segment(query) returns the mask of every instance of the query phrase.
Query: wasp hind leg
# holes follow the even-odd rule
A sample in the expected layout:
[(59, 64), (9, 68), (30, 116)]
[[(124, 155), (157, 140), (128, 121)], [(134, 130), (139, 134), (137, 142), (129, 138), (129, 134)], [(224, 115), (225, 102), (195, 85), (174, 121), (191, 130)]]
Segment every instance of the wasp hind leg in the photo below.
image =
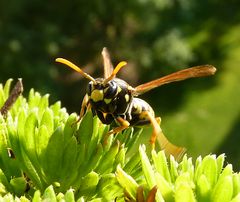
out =
[(154, 150), (156, 139), (162, 151), (163, 149), (167, 155), (171, 155), (175, 157), (174, 158), (178, 160), (182, 157), (186, 150), (185, 148), (181, 147), (179, 147), (169, 142), (168, 140), (163, 133), (159, 125), (161, 121), (160, 117), (155, 118), (154, 116), (147, 111), (143, 112), (144, 113), (148, 116), (149, 120), (153, 127), (153, 131), (151, 137), (150, 142)]

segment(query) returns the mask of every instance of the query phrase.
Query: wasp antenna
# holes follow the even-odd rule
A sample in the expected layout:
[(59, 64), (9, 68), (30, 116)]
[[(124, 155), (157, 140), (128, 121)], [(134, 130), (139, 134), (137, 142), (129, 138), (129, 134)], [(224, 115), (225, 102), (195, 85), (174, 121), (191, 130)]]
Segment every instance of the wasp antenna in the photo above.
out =
[(104, 82), (106, 83), (114, 78), (116, 75), (120, 70), (120, 69), (126, 65), (127, 65), (127, 62), (126, 61), (122, 61), (118, 63), (118, 64), (113, 71), (111, 75), (107, 78), (106, 78)]
[(83, 76), (88, 79), (94, 82), (95, 83), (96, 83), (95, 79), (88, 74), (83, 71), (83, 70), (73, 63), (67, 60), (68, 59), (60, 58), (56, 58), (55, 61), (66, 65), (71, 68), (78, 72)]

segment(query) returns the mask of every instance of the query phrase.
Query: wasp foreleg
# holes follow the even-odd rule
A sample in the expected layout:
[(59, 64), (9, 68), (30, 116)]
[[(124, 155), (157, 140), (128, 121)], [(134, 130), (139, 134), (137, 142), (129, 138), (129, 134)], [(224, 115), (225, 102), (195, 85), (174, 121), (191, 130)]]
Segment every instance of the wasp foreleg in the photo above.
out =
[(86, 94), (83, 99), (82, 103), (79, 117), (78, 121), (80, 121), (85, 113), (86, 110), (90, 107), (89, 103), (89, 99), (87, 94)]
[(120, 125), (120, 126), (113, 129), (108, 132), (107, 135), (115, 134), (120, 132), (129, 127), (130, 123), (126, 120), (120, 117), (118, 117), (115, 119)]
[(80, 111), (79, 117), (76, 121), (72, 123), (72, 125), (76, 124), (81, 121), (81, 120), (85, 113), (85, 111), (89, 109), (90, 107), (88, 96), (87, 94), (86, 94), (83, 99), (81, 106), (81, 110)]
[(122, 131), (130, 126), (130, 123), (126, 120), (121, 117), (118, 117), (114, 120), (120, 124), (120, 126), (113, 129), (109, 131), (106, 135), (104, 142), (107, 143), (107, 140), (110, 135), (118, 133)]

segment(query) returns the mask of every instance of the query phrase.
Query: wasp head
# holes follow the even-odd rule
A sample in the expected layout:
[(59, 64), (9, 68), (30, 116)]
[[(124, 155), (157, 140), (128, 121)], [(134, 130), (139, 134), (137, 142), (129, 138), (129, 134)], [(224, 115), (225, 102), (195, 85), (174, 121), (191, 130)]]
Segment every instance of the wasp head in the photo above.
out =
[(90, 99), (94, 102), (102, 101), (105, 100), (105, 102), (108, 102), (108, 100), (113, 99), (117, 93), (117, 86), (116, 82), (113, 81), (115, 80), (111, 80), (106, 83), (104, 78), (98, 78), (94, 80), (96, 81), (95, 82), (91, 81), (88, 84), (87, 89), (87, 93)]
[(93, 107), (102, 111), (111, 113), (117, 109), (121, 112), (126, 110), (127, 106), (127, 105), (131, 100), (132, 96), (131, 87), (124, 81), (115, 77), (116, 75), (122, 67), (126, 65), (127, 63), (123, 61), (118, 64), (113, 71), (111, 75), (107, 78), (99, 78), (95, 79), (85, 72), (80, 68), (71, 62), (65, 59), (61, 58), (57, 58), (56, 61), (64, 64), (68, 66), (78, 72), (90, 81), (87, 87), (87, 94), (90, 102)]

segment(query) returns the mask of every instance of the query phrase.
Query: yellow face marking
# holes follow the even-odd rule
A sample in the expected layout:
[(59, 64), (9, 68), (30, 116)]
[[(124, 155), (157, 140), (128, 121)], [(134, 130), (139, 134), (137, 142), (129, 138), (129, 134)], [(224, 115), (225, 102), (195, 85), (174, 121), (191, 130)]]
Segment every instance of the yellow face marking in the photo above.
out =
[(92, 91), (91, 96), (90, 96), (93, 101), (96, 102), (103, 100), (104, 94), (103, 95), (103, 90), (100, 90), (96, 89)]
[(105, 98), (104, 101), (107, 105), (108, 104), (113, 100), (111, 98), (109, 99)]
[(119, 94), (122, 90), (120, 86), (119, 87), (118, 85), (117, 91)]
[(102, 113), (104, 118), (105, 119), (106, 119), (107, 113)]
[(125, 97), (126, 102), (129, 102), (130, 98), (128, 94), (126, 94)]

